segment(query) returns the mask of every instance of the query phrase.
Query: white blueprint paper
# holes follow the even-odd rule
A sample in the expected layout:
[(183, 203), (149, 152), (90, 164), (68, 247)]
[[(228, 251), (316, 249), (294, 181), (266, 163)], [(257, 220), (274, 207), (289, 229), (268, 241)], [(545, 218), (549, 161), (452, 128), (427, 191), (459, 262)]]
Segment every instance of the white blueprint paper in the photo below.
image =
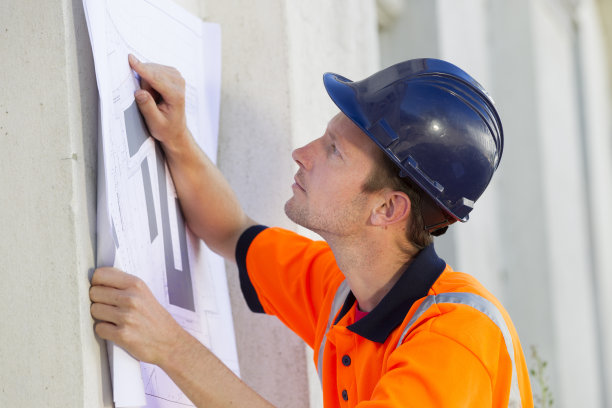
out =
[[(114, 265), (143, 279), (158, 299), (181, 325), (208, 347), (238, 375), (238, 362), (223, 260), (214, 254), (185, 227), (173, 184), (160, 147), (149, 135), (132, 95), (139, 84), (127, 61), (128, 52), (142, 60), (175, 66), (186, 80), (186, 102), (187, 124), (198, 143), (212, 160), (216, 160), (220, 85), (220, 31), (218, 25), (203, 22), (168, 0), (84, 0), (87, 22), (93, 51), (100, 102), (100, 129), (98, 185), (98, 266)], [(163, 371), (152, 365), (140, 363), (114, 344), (108, 344), (115, 407), (176, 407), (193, 406)]]

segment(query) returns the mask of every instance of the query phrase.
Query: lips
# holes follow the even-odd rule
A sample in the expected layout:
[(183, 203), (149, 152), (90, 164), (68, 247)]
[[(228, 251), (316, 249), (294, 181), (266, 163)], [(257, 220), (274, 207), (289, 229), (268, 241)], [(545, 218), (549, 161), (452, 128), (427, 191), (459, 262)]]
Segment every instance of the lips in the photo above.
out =
[(301, 190), (305, 192), (304, 183), (302, 179), (301, 181), (301, 173), (298, 172), (294, 177), (294, 181), (296, 186)]

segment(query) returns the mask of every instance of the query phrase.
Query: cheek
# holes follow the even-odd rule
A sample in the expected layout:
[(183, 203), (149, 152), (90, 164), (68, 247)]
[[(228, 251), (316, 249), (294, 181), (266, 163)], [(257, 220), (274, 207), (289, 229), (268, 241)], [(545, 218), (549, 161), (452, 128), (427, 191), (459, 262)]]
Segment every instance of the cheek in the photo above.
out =
[(363, 192), (363, 186), (365, 182), (365, 176), (362, 169), (350, 168), (351, 171), (328, 167), (324, 169), (319, 167), (318, 171), (311, 173), (310, 179), (312, 191), (311, 198), (316, 197), (317, 201), (328, 201), (332, 203), (340, 204), (340, 202), (350, 202)]
[(363, 195), (363, 193), (361, 184), (354, 180), (345, 180), (335, 183), (329, 183), (324, 199), (336, 205), (349, 205), (355, 202), (355, 200)]

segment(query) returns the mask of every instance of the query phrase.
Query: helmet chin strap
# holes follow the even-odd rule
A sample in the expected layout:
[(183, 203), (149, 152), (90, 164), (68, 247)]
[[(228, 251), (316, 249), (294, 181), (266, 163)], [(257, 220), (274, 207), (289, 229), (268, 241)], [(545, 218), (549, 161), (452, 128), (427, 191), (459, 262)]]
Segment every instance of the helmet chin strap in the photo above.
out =
[(424, 195), (422, 195), (423, 200), (421, 209), (424, 225), (424, 229), (434, 236), (439, 236), (443, 234), (447, 231), (449, 225), (453, 224), (456, 220), (438, 207), (428, 198)]

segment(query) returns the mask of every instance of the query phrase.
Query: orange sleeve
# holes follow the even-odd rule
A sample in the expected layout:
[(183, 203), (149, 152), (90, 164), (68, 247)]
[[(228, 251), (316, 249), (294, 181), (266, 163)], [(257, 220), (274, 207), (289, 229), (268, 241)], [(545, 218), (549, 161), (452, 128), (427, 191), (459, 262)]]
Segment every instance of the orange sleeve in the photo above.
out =
[(239, 267), (241, 284), (244, 297), (251, 310), (277, 316), (280, 320), (312, 347), (315, 340), (315, 333), (323, 303), (327, 296), (335, 291), (344, 278), (336, 265), (334, 256), (327, 244), (321, 241), (314, 241), (287, 230), (259, 226), (248, 229), (239, 240), (236, 255), (236, 260)]

